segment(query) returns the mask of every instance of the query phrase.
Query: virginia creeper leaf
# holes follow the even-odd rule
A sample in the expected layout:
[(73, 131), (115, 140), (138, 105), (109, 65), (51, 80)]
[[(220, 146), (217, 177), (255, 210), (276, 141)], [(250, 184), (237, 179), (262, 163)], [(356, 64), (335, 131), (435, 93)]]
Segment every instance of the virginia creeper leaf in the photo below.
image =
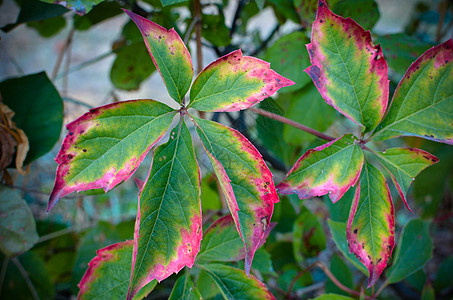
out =
[(247, 56), (243, 56), (241, 50), (236, 50), (216, 60), (206, 67), (197, 77), (194, 82), (190, 92), (190, 107), (203, 111), (236, 111), (245, 109), (250, 107), (275, 93), (280, 88), (294, 84), (291, 80), (285, 78), (269, 68), (270, 64), (257, 58)]
[(355, 254), (358, 259), (366, 266), (369, 271), (369, 280), (368, 287), (373, 286), (385, 267), (392, 252), (395, 243), (394, 238), (394, 213), (393, 204), (387, 184), (383, 175), (377, 168), (365, 162), (360, 179), (360, 185), (357, 186), (347, 225), (347, 236), (350, 252)]
[(0, 185), (0, 250), (6, 255), (10, 257), (19, 255), (25, 252), (34, 246), (38, 240), (39, 237), (36, 231), (36, 224), (31, 210), (26, 202), (17, 191), (3, 185)]
[(240, 236), (244, 243), (246, 251), (245, 264), (245, 271), (249, 273), (254, 254), (270, 223), (273, 211), (274, 203), (280, 201), (274, 186), (272, 174), (266, 165), (260, 154), (252, 144), (238, 131), (211, 121), (197, 118), (192, 118), (195, 122), (197, 132), (207, 152), (224, 194), (230, 211)]
[(164, 104), (151, 100), (136, 100), (115, 103), (92, 109), (87, 113), (67, 125), (68, 133), (55, 160), (59, 164), (57, 171), (54, 188), (51, 194), (48, 206), (48, 212), (60, 198), (72, 192), (100, 188), (108, 191), (121, 182), (127, 180), (135, 171), (153, 145), (162, 137), (167, 130), (176, 112)]
[[(126, 297), (129, 283), (132, 258), (133, 248), (133, 240), (127, 240), (127, 241), (114, 244), (97, 251), (97, 256), (92, 259), (87, 270), (79, 284), (80, 290), (78, 294), (78, 299), (123, 299)], [(158, 281), (154, 280), (141, 290), (134, 299), (141, 299), (148, 295), (153, 290)]]
[(316, 215), (309, 211), (306, 207), (302, 206), (301, 211), (293, 226), (293, 244), (294, 256), (299, 263), (302, 263), (306, 257), (314, 257), (318, 255), (320, 251), (324, 250), (326, 246), (326, 237), (324, 233), (323, 228)]
[[(233, 219), (231, 215), (226, 215), (213, 223), (205, 232), (201, 245), (200, 252), (197, 257), (197, 261), (237, 261), (245, 258), (245, 254), (244, 243), (238, 233)], [(265, 232), (258, 247), (264, 244), (271, 230), (275, 225), (277, 223), (271, 223)]]
[(169, 300), (198, 300), (202, 299), (202, 297), (200, 293), (196, 287), (194, 285), (188, 273), (187, 272), (180, 276), (176, 282), (173, 287), (173, 289), (170, 295)]
[(450, 40), (430, 49), (420, 56), (409, 68), (403, 78), (398, 85), (393, 97), (392, 102), (387, 114), (382, 122), (378, 127), (379, 132), (375, 135), (375, 139), (382, 140), (400, 136), (417, 136), (435, 141), (449, 144), (453, 144), (453, 85), (451, 84), (453, 80), (453, 40)]
[(427, 167), (437, 162), (438, 160), (435, 156), (423, 150), (411, 148), (390, 148), (376, 156), (378, 159), (390, 173), (393, 181), (397, 189), (400, 196), (409, 210), (412, 211), (409, 207), (407, 202), (406, 195), (410, 185), (418, 174)]
[[(364, 274), (367, 275), (369, 271), (365, 267), (357, 258), (354, 254), (349, 252), (347, 237), (346, 233), (347, 225), (346, 223), (334, 221), (329, 219), (328, 222), (333, 241), (337, 247), (343, 255), (345, 257), (359, 270)], [(336, 204), (339, 205), (341, 204)]]
[(279, 73), (295, 81), (295, 84), (280, 91), (282, 92), (292, 92), (300, 89), (310, 82), (310, 78), (303, 71), (303, 69), (310, 65), (308, 53), (305, 51), (301, 51), (309, 41), (305, 34), (302, 32), (294, 32), (284, 36), (277, 40), (272, 46), (267, 49), (266, 58), (275, 69)]
[(171, 97), (181, 104), (191, 84), (193, 76), (193, 68), (190, 55), (186, 47), (180, 37), (173, 28), (168, 31), (159, 25), (149, 20), (127, 10), (124, 10), (135, 23), (142, 33), (145, 43), (154, 62), (161, 75)]
[(311, 43), (307, 47), (312, 65), (306, 71), (312, 79), (326, 102), (355, 123), (364, 126), (366, 131), (372, 131), (381, 120), (387, 107), (389, 87), (388, 82), (387, 66), (380, 47), (373, 44), (369, 31), (364, 31), (362, 27), (350, 18), (344, 18), (334, 14), (328, 9), (324, 0), (320, 0), (316, 19), (312, 27)]
[(308, 150), (295, 164), (283, 180), (277, 187), (279, 192), (284, 194), (297, 193), (300, 199), (305, 199), (316, 196), (320, 196), (328, 194), (333, 203), (339, 200), (349, 188), (357, 182), (361, 171), (364, 159), (363, 152), (356, 143), (351, 133), (313, 149)]
[(218, 264), (208, 264), (200, 266), (202, 269), (206, 271), (219, 288), (224, 299), (255, 299), (259, 300), (266, 299), (275, 299), (275, 298), (266, 287), (266, 286), (252, 275), (248, 276), (241, 270), (230, 266)]
[(200, 188), (201, 180), (200, 173), (195, 156), (190, 132), (182, 119), (178, 126), (172, 130), (169, 141), (155, 150), (152, 167), (145, 185), (140, 193), (134, 240), (133, 270), (128, 295), (128, 300), (139, 290), (151, 280), (156, 279), (160, 282), (172, 274), (178, 272), (185, 266), (191, 267), (199, 250), (202, 233), (202, 226), (200, 200)]
[(395, 283), (400, 281), (421, 269), (432, 256), (433, 247), (433, 243), (430, 237), (429, 230), (430, 222), (419, 219), (412, 219), (407, 223), (402, 232), (396, 248), (396, 251), (391, 268), (387, 271), (387, 284)]

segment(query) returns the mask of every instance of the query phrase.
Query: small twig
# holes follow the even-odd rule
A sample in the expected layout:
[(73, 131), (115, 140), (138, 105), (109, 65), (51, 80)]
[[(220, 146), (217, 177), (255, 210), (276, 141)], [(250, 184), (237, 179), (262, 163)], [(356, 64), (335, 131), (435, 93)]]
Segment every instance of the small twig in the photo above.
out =
[(190, 38), (192, 32), (196, 23), (199, 22), (199, 19), (198, 19), (194, 17), (194, 18), (190, 24), (185, 34), (183, 41), (185, 45), (187, 45)]
[(438, 11), (439, 9), (439, 21), (437, 25), (436, 34), (436, 42), (439, 43), (441, 38), (442, 38), (442, 30), (444, 22), (445, 16), (448, 6), (448, 1), (446, 0), (444, 0), (439, 3)]
[(69, 102), (82, 106), (89, 108), (90, 109), (94, 107), (84, 102), (73, 98), (67, 97), (62, 97), (63, 101)]
[[(72, 55), (72, 43), (73, 33), (68, 40), (66, 50), (66, 55), (65, 66), (64, 70), (67, 74), (70, 67)], [(68, 84), (69, 82), (68, 75), (67, 75), (63, 77), (62, 92), (63, 95), (67, 95), (68, 91)]]
[[(91, 65), (100, 61), (106, 58), (114, 53), (112, 50), (108, 52), (100, 55), (94, 58), (75, 66), (68, 70), (61, 73), (54, 77), (54, 80), (58, 80), (72, 73), (80, 70)], [(116, 49), (116, 51), (117, 51), (123, 47), (125, 46), (121, 46)]]
[(73, 27), (68, 34), (68, 35), (62, 49), (60, 51), (58, 55), (57, 60), (54, 67), (52, 74), (52, 78), (55, 79), (61, 66), (64, 56), (69, 45), (75, 32), (75, 30)]
[(25, 270), (23, 266), (20, 262), (17, 257), (13, 258), (11, 260), (16, 266), (23, 277), (32, 295), (35, 300), (39, 300), (40, 298), (38, 293), (26, 270)]
[(252, 52), (251, 52), (250, 56), (255, 56), (265, 49), (273, 37), (278, 31), (280, 27), (280, 26), (277, 22), (277, 24), (266, 39), (262, 42), (258, 48), (257, 48)]
[(264, 116), (281, 122), (289, 125), (306, 132), (316, 136), (319, 138), (329, 141), (331, 141), (335, 139), (335, 138), (329, 136), (311, 128), (289, 119), (274, 113), (261, 109), (253, 107), (252, 107), (248, 109), (256, 113)]
[(293, 279), (290, 284), (286, 293), (286, 297), (288, 297), (291, 293), (293, 289), (295, 284), (299, 278), (307, 272), (309, 271), (316, 266), (316, 262), (314, 263), (313, 263), (309, 266), (303, 270), (300, 271)]
[(232, 23), (230, 31), (230, 38), (235, 33), (237, 26), (237, 21), (239, 18), (243, 8), (245, 4), (245, 2), (244, 0), (240, 0), (238, 3)]
[(203, 64), (202, 45), (201, 39), (202, 35), (202, 26), (201, 13), (201, 9), (200, 0), (194, 0), (194, 19), (198, 21), (196, 22), (195, 27), (196, 39), (197, 57), (197, 74), (201, 72), (203, 68)]
[(5, 255), (2, 266), (0, 273), (0, 295), (3, 287), (3, 286), (6, 275), (7, 267), (9, 262), (9, 258), (6, 256)]
[[(314, 263), (316, 267), (318, 267), (323, 270), (323, 271), (326, 275), (336, 286), (344, 291), (356, 296), (360, 297), (361, 293), (345, 286), (336, 278), (327, 266), (323, 263), (319, 261), (317, 261)], [(375, 297), (370, 297), (365, 295), (364, 298), (368, 300), (368, 299), (372, 299)]]
[(373, 298), (377, 297), (384, 289), (387, 285), (387, 281), (386, 280), (374, 295), (373, 293)]
[(69, 227), (67, 228), (50, 233), (42, 236), (38, 239), (37, 244), (40, 243), (65, 235), (73, 232), (77, 230), (73, 227)]

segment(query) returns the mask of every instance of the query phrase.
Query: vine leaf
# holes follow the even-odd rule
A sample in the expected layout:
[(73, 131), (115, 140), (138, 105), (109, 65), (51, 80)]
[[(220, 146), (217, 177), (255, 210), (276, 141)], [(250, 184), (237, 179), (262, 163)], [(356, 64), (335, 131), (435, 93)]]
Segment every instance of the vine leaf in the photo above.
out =
[(378, 127), (379, 132), (376, 133), (375, 139), (382, 140), (400, 136), (417, 136), (435, 141), (449, 144), (453, 144), (453, 86), (451, 83), (453, 80), (453, 42), (451, 39), (428, 50), (417, 59), (409, 68), (395, 91), (389, 111), (382, 122)]
[[(131, 265), (133, 249), (133, 240), (127, 240), (127, 241), (114, 244), (97, 251), (97, 256), (92, 259), (87, 270), (79, 284), (79, 288), (78, 299), (82, 300), (87, 299), (101, 298), (107, 295), (111, 299), (124, 299), (127, 293), (130, 276)], [(146, 285), (133, 300), (142, 299), (152, 291), (158, 282), (155, 280)]]
[(389, 172), (400, 196), (408, 209), (412, 212), (407, 202), (406, 195), (410, 185), (418, 174), (427, 167), (438, 162), (437, 157), (423, 150), (411, 148), (390, 148), (381, 153), (376, 156), (378, 159)]
[(334, 203), (340, 199), (348, 189), (356, 183), (360, 175), (364, 159), (363, 152), (355, 142), (352, 134), (348, 134), (330, 142), (315, 148), (309, 150), (299, 159), (288, 173), (284, 179), (277, 187), (279, 192), (284, 194), (297, 193), (300, 199), (304, 199), (329, 194), (331, 200)]
[(374, 285), (380, 275), (386, 266), (395, 244), (394, 237), (395, 226), (394, 221), (394, 211), (393, 204), (387, 184), (383, 175), (377, 168), (365, 162), (360, 179), (360, 185), (357, 187), (347, 224), (347, 238), (350, 252), (355, 254), (358, 259), (366, 266), (369, 272), (369, 277), (368, 288)]
[(207, 264), (205, 265), (200, 265), (201, 268), (207, 272), (207, 273), (219, 288), (224, 299), (255, 299), (259, 300), (266, 299), (275, 299), (275, 298), (266, 287), (266, 286), (252, 275), (248, 276), (241, 270), (230, 266), (219, 264)]
[[(227, 215), (220, 218), (213, 223), (205, 232), (201, 245), (200, 251), (197, 257), (197, 262), (216, 261), (222, 261), (224, 262), (241, 260), (245, 258), (245, 252), (244, 243), (238, 233), (233, 219), (231, 215)], [(271, 223), (269, 227), (266, 230), (258, 246), (258, 248), (264, 244), (271, 230), (275, 227), (276, 223)]]
[(247, 56), (243, 56), (240, 49), (228, 54), (216, 60), (206, 67), (197, 77), (194, 82), (190, 92), (190, 98), (191, 102), (188, 106), (201, 111), (236, 111), (245, 109), (250, 107), (272, 95), (280, 88), (294, 84), (294, 82), (278, 74), (274, 71), (270, 69), (270, 64), (257, 58)]
[(245, 271), (249, 274), (254, 254), (270, 223), (274, 205), (279, 200), (270, 171), (258, 151), (242, 134), (235, 130), (212, 121), (197, 118), (193, 117), (197, 132), (207, 153), (219, 181), (238, 232), (245, 245)]
[(127, 10), (123, 10), (132, 19), (140, 30), (146, 45), (155, 65), (161, 75), (171, 97), (181, 104), (183, 104), (183, 100), (189, 88), (193, 78), (193, 67), (190, 54), (180, 37), (173, 28), (168, 31), (159, 25), (149, 20)]
[(200, 197), (200, 187), (201, 181), (199, 168), (195, 156), (190, 133), (182, 118), (179, 125), (171, 131), (169, 142), (155, 149), (153, 163), (148, 178), (140, 193), (134, 240), (134, 250), (131, 279), (128, 295), (128, 299), (132, 298), (141, 288), (154, 279), (160, 282), (172, 274), (178, 272), (185, 266), (191, 267), (199, 250), (202, 233), (202, 227)]
[(68, 133), (55, 160), (58, 164), (55, 182), (48, 205), (49, 212), (61, 197), (73, 192), (99, 188), (103, 188), (106, 192), (127, 179), (134, 173), (150, 149), (162, 137), (169, 127), (176, 112), (164, 104), (151, 100), (134, 100), (115, 103), (92, 109), (87, 113), (67, 125)]
[(305, 70), (313, 81), (326, 102), (355, 123), (364, 126), (367, 132), (373, 130), (381, 120), (387, 107), (389, 90), (387, 64), (383, 56), (382, 51), (379, 45), (375, 46), (371, 39), (370, 32), (366, 31), (352, 19), (336, 15), (329, 10), (324, 0), (320, 0), (316, 18), (313, 24), (311, 42), (307, 47), (312, 65)]
[(171, 300), (176, 300), (180, 299), (187, 300), (198, 300), (203, 299), (200, 293), (196, 287), (194, 285), (187, 271), (183, 275), (178, 278), (174, 285), (171, 293), (168, 299)]

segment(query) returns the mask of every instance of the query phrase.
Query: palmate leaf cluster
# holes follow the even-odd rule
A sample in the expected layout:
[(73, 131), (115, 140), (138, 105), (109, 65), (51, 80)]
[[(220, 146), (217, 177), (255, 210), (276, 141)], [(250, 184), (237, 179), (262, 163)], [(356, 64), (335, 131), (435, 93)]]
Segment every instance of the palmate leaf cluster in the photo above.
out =
[[(135, 180), (140, 190), (134, 233), (129, 223), (127, 234), (113, 235), (111, 225), (103, 224), (102, 235), (108, 236), (95, 256), (77, 257), (78, 263), (91, 261), (79, 285), (78, 298), (85, 299), (107, 295), (118, 298), (142, 299), (174, 273), (179, 273), (170, 293), (170, 299), (212, 297), (247, 299), (274, 299), (273, 294), (285, 295), (313, 283), (308, 262), (327, 247), (322, 222), (309, 206), (298, 200), (326, 196), (332, 220), (327, 221), (332, 237), (341, 254), (368, 278), (368, 288), (383, 279), (378, 295), (385, 286), (422, 274), (421, 269), (432, 255), (432, 241), (429, 237), (430, 222), (414, 218), (403, 228), (397, 244), (396, 194), (408, 210), (414, 209), (408, 190), (419, 173), (440, 159), (426, 151), (387, 139), (412, 136), (445, 144), (453, 144), (452, 78), (453, 41), (449, 40), (431, 48), (425, 44), (413, 51), (402, 48), (398, 60), (388, 59), (401, 37), (377, 37), (382, 46), (374, 44), (369, 30), (377, 20), (375, 1), (353, 1), (362, 8), (360, 13), (340, 1), (301, 1), (244, 3), (243, 14), (252, 15), (266, 4), (273, 7), (278, 19), (293, 19), (312, 31), (310, 40), (302, 31), (296, 31), (277, 40), (262, 57), (271, 64), (227, 47), (232, 40), (222, 15), (202, 15), (203, 36), (221, 56), (194, 78), (191, 55), (181, 39), (182, 33), (175, 24), (171, 8), (163, 7), (152, 21), (125, 10), (132, 20), (123, 28), (121, 45), (115, 49), (116, 58), (110, 74), (112, 82), (119, 89), (136, 89), (154, 70), (159, 73), (170, 96), (179, 108), (175, 109), (153, 99), (123, 101), (95, 108), (66, 126), (68, 131), (56, 158), (58, 170), (48, 206), (49, 212), (61, 198), (71, 193), (102, 188), (106, 192), (132, 177), (148, 153), (152, 151), (152, 163), (146, 181)], [(17, 198), (20, 204), (14, 207), (6, 200), (1, 209), (11, 212), (0, 227), (13, 232), (12, 238), (0, 245), (8, 257), (19, 255), (39, 242), (32, 216), (26, 203), (11, 189), (1, 186), (2, 199)], [(286, 124), (260, 116), (256, 118), (258, 142), (231, 121), (232, 128), (204, 118), (205, 114), (217, 122), (220, 116), (244, 115), (244, 111), (256, 105), (322, 131), (328, 130), (327, 143)], [(64, 5), (81, 15), (74, 18), (74, 26), (80, 31), (122, 12), (117, 2), (69, 2)], [(203, 219), (205, 208), (202, 200), (213, 187), (219, 190), (230, 213), (207, 227)], [(17, 119), (18, 126), (33, 137), (27, 163), (46, 153), (55, 142), (56, 130), (40, 150), (35, 127), (28, 124), (44, 122)], [(360, 290), (345, 260), (334, 254), (329, 268), (351, 290)], [(4, 101), (22, 116), (21, 108), (14, 104), (15, 89), (28, 77), (3, 82), (0, 87)], [(279, 221), (268, 247), (261, 248), (273, 227), (271, 220), (279, 195), (284, 200), (276, 206), (274, 219)], [(329, 279), (325, 287), (326, 292), (349, 295)], [(274, 185), (276, 169), (285, 170), (286, 163), (293, 165), (284, 178)], [(48, 87), (47, 93), (53, 95), (53, 86), (43, 74), (35, 74), (42, 82), (38, 88)], [(13, 262), (19, 267), (41, 250), (37, 249)], [(24, 22), (37, 22), (24, 13), (7, 31)], [(50, 16), (60, 22), (65, 9), (52, 11)], [(202, 178), (201, 161), (214, 175)], [(404, 74), (396, 87), (389, 86), (389, 79)], [(29, 24), (45, 34), (44, 23)], [(407, 69), (400, 67), (416, 58), (414, 52), (421, 54)], [(14, 221), (16, 217), (30, 222), (26, 227)], [(348, 297), (329, 294), (319, 297), (341, 299)], [(279, 290), (264, 279), (274, 277)], [(435, 293), (429, 283), (423, 293)], [(82, 243), (90, 243), (91, 232)], [(343, 211), (341, 217), (335, 216), (335, 210)], [(4, 267), (8, 275), (15, 270)], [(164, 1), (164, 6), (179, 3)], [(51, 124), (61, 124), (61, 117)], [(239, 32), (246, 30), (237, 24)], [(443, 285), (436, 282), (437, 291)], [(215, 192), (208, 197), (219, 197)]]

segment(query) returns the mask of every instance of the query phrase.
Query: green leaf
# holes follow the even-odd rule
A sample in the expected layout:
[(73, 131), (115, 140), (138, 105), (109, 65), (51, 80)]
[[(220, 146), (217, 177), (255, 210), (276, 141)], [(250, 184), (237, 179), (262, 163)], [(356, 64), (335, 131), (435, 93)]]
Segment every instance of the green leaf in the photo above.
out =
[(409, 210), (412, 211), (409, 207), (406, 199), (406, 195), (410, 185), (417, 175), (423, 170), (429, 166), (438, 162), (438, 159), (433, 155), (423, 150), (412, 148), (392, 148), (384, 151), (376, 156), (386, 169), (390, 172), (391, 176), (400, 196)]
[(231, 43), (230, 31), (225, 24), (224, 14), (215, 15), (211, 15), (203, 14), (202, 17), (202, 36), (213, 45), (218, 47), (227, 46)]
[[(291, 100), (289, 107), (284, 116), (290, 119), (305, 125), (313, 129), (323, 132), (332, 125), (336, 118), (336, 113), (334, 109), (321, 100), (322, 98), (315, 86), (311, 82), (303, 89), (294, 93), (281, 95), (278, 99), (279, 101), (287, 99)], [(290, 125), (284, 124), (283, 134), (286, 142), (290, 144), (297, 145), (308, 142), (311, 142), (317, 138), (313, 135), (302, 131)]]
[(0, 292), (0, 298), (3, 300), (18, 300), (41, 299), (55, 299), (55, 288), (47, 271), (43, 259), (32, 250), (27, 252), (16, 258), (12, 259), (4, 259), (3, 255), (0, 252), (0, 261), (2, 273), (2, 288)]
[(39, 0), (41, 1), (54, 4), (60, 4), (65, 7), (73, 11), (79, 15), (83, 15), (89, 12), (94, 6), (103, 1), (104, 0), (69, 0), (65, 1), (55, 0)]
[(360, 183), (357, 187), (350, 213), (347, 228), (347, 236), (350, 252), (354, 253), (359, 260), (366, 266), (369, 271), (369, 278), (368, 287), (373, 286), (386, 266), (395, 245), (394, 236), (395, 229), (393, 204), (390, 193), (385, 178), (379, 170), (367, 162), (364, 166), (360, 179)]
[(355, 21), (335, 15), (328, 9), (324, 0), (320, 0), (316, 19), (313, 24), (311, 42), (307, 47), (312, 65), (305, 70), (310, 76), (326, 102), (356, 124), (364, 126), (366, 132), (373, 130), (381, 120), (387, 107), (389, 87), (388, 82), (387, 65), (382, 53), (380, 46), (374, 46), (369, 31), (365, 31)]
[(449, 144), (453, 144), (453, 86), (451, 83), (453, 80), (453, 42), (451, 39), (427, 51), (416, 60), (409, 68), (403, 78), (400, 82), (393, 96), (392, 103), (383, 121), (378, 127), (378, 131), (375, 135), (375, 139), (382, 140), (400, 136), (417, 136), (435, 141)]
[(235, 227), (233, 219), (229, 214), (219, 219), (210, 226), (205, 233), (201, 245), (200, 252), (197, 257), (197, 261), (201, 262), (204, 261), (235, 261), (245, 258), (245, 253), (244, 244)]
[(92, 109), (78, 119), (67, 125), (68, 133), (56, 158), (58, 165), (55, 185), (48, 204), (48, 212), (60, 198), (74, 191), (78, 191), (101, 188), (107, 191), (129, 178), (136, 170), (154, 144), (164, 135), (171, 123), (176, 112), (164, 104), (151, 100), (135, 100), (115, 103)]
[(434, 282), (434, 286), (437, 291), (442, 291), (442, 290), (450, 287), (453, 286), (453, 277), (451, 276), (450, 275), (453, 268), (453, 255), (451, 255), (443, 261), (441, 263), (437, 272), (435, 276)]
[(26, 165), (50, 151), (60, 137), (61, 128), (63, 123), (63, 102), (57, 90), (44, 72), (35, 74), (29, 75), (23, 77), (8, 79), (0, 83), (0, 90), (3, 102), (15, 112), (13, 120), (16, 124), (18, 128), (22, 129), (28, 137), (30, 148), (25, 161)]
[(325, 294), (318, 297), (312, 299), (314, 300), (352, 300), (353, 298), (341, 295), (335, 294)]
[(190, 133), (182, 118), (179, 125), (172, 131), (168, 142), (157, 148), (154, 153), (153, 164), (146, 183), (140, 193), (139, 200), (139, 210), (136, 223), (134, 248), (133, 269), (128, 296), (128, 300), (151, 280), (156, 279), (160, 282), (172, 274), (178, 272), (185, 266), (192, 267), (196, 256), (199, 252), (202, 235), (202, 224), (200, 202), (200, 173), (195, 156)]
[(27, 23), (27, 26), (36, 29), (41, 36), (47, 38), (52, 36), (56, 34), (62, 30), (66, 25), (66, 20), (63, 16), (58, 16), (56, 17), (38, 21), (34, 21)]
[(191, 84), (193, 75), (193, 68), (190, 55), (186, 47), (180, 37), (174, 29), (167, 30), (159, 25), (151, 21), (129, 11), (125, 10), (126, 14), (136, 23), (142, 34), (146, 45), (153, 61), (156, 67), (160, 73), (171, 97), (181, 104), (183, 104), (185, 96)]
[(398, 33), (396, 34), (391, 34), (377, 37), (377, 42), (381, 44), (382, 48), (387, 60), (388, 66), (400, 75), (399, 80), (413, 61), (432, 46), (431, 44), (422, 41), (414, 37), (406, 35), (405, 33)]
[(85, 15), (81, 16), (75, 15), (74, 18), (74, 28), (81, 31), (89, 29), (93, 26), (122, 13), (121, 6), (118, 2), (114, 1), (104, 1), (95, 6), (90, 12)]
[(275, 299), (268, 289), (257, 279), (252, 275), (248, 276), (241, 270), (226, 265), (216, 264), (209, 264), (200, 266), (202, 269), (206, 271), (219, 288), (224, 299), (255, 299), (259, 300), (266, 299)]
[(218, 178), (237, 229), (244, 243), (246, 251), (245, 264), (245, 271), (249, 274), (254, 254), (270, 223), (273, 211), (274, 203), (279, 201), (274, 185), (272, 174), (266, 165), (260, 154), (252, 144), (239, 132), (230, 128), (211, 121), (192, 117), (195, 123), (197, 132), (207, 152), (214, 170)]
[(160, 1), (164, 7), (167, 6), (168, 6), (180, 3), (186, 2), (189, 0), (160, 0)]
[(293, 230), (293, 243), (294, 255), (298, 263), (302, 263), (306, 257), (314, 257), (318, 255), (320, 251), (324, 250), (326, 246), (326, 238), (324, 233), (323, 228), (316, 215), (312, 213), (306, 208), (303, 205), (298, 217), (294, 223)]
[(431, 283), (431, 282), (428, 281), (425, 285), (422, 292), (421, 299), (422, 300), (435, 300), (436, 298), (435, 296), (435, 292)]
[(292, 92), (300, 89), (310, 82), (310, 79), (303, 70), (310, 65), (309, 57), (307, 52), (302, 50), (309, 41), (309, 40), (303, 32), (293, 32), (278, 39), (272, 46), (267, 49), (266, 58), (274, 68), (276, 72), (294, 81), (294, 85), (284, 88), (279, 92)]
[(36, 229), (35, 221), (31, 210), (28, 205), (18, 192), (10, 188), (0, 184), (0, 250), (6, 255), (10, 257), (19, 255), (28, 250), (35, 245), (39, 238)]
[(340, 222), (336, 222), (329, 219), (328, 223), (332, 237), (337, 247), (343, 255), (345, 257), (359, 270), (364, 274), (368, 275), (368, 271), (364, 266), (357, 258), (353, 253), (350, 253), (347, 239), (346, 230), (347, 226), (346, 223)]
[(349, 188), (355, 184), (359, 177), (362, 167), (364, 159), (363, 152), (356, 143), (353, 136), (349, 134), (313, 149), (308, 150), (295, 164), (281, 183), (277, 186), (279, 193), (287, 194), (292, 193), (297, 193), (300, 199), (305, 199), (317, 196), (328, 194), (333, 203), (339, 200)]
[(173, 287), (173, 289), (170, 295), (169, 300), (175, 300), (179, 299), (188, 300), (197, 300), (202, 299), (202, 297), (200, 293), (196, 287), (194, 285), (188, 273), (186, 272), (181, 276), (180, 276), (176, 282)]
[(236, 111), (248, 108), (274, 94), (276, 91), (285, 86), (292, 85), (292, 81), (281, 76), (274, 71), (270, 69), (269, 63), (253, 57), (243, 56), (241, 50), (236, 50), (216, 60), (206, 67), (197, 77), (194, 82), (190, 92), (190, 103), (188, 107), (203, 111)]
[[(125, 299), (128, 290), (133, 250), (133, 240), (127, 240), (127, 241), (111, 245), (97, 251), (97, 256), (90, 261), (89, 267), (79, 284), (80, 290), (77, 298), (82, 300), (85, 299)], [(135, 300), (142, 299), (148, 295), (154, 288), (157, 284), (157, 280), (153, 280), (140, 291), (140, 294), (133, 298)]]
[(153, 63), (149, 58), (148, 52), (145, 46), (142, 42), (135, 42), (122, 48), (117, 52), (117, 56), (111, 67), (110, 74), (110, 78), (114, 86), (117, 88), (125, 90), (135, 90), (139, 88), (141, 83), (145, 80), (155, 71), (155, 67)]
[(398, 282), (404, 279), (422, 268), (432, 256), (433, 244), (429, 234), (429, 230), (430, 222), (417, 219), (412, 219), (405, 226), (401, 234), (391, 268), (387, 271), (387, 282), (390, 284)]
[[(354, 284), (353, 275), (351, 271), (345, 261), (337, 255), (333, 255), (330, 261), (330, 269), (333, 275), (345, 286), (351, 289), (354, 289)], [(326, 293), (334, 293), (344, 295), (349, 295), (348, 293), (342, 290), (338, 287), (329, 279), (328, 279), (326, 283), (325, 290)]]

